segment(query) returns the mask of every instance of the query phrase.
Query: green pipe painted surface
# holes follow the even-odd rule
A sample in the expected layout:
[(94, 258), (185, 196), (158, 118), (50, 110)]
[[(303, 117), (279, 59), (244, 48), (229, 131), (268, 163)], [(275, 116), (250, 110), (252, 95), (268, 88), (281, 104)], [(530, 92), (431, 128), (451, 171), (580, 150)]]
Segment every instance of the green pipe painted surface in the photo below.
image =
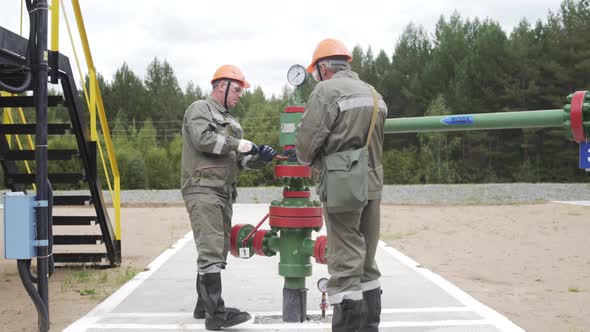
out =
[(303, 238), (302, 249), (304, 254), (309, 256), (312, 257), (314, 256), (314, 247), (315, 241), (310, 238), (305, 238), (304, 240)]
[(569, 114), (562, 109), (548, 110), (475, 114), (452, 115), (404, 118), (390, 118), (385, 121), (385, 134), (403, 133), (426, 132), (462, 131), (473, 130), (504, 129), (525, 128), (562, 127), (569, 127)]
[(310, 261), (310, 257), (302, 248), (304, 239), (310, 237), (312, 229), (306, 228), (283, 228), (280, 233), (280, 250), (279, 275), (286, 277), (299, 278), (313, 275), (312, 274), (312, 266)]

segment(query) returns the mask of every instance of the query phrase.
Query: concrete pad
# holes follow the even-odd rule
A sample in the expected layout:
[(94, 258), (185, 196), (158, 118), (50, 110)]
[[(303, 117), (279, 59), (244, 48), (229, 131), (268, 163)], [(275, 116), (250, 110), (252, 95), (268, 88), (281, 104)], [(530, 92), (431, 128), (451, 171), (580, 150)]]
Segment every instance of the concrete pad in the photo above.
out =
[[(429, 331), (461, 332), (466, 331), (524, 331), (505, 317), (479, 302), (440, 276), (431, 272), (382, 241), (377, 251), (377, 260), (382, 273), (381, 283), (383, 291), (380, 331), (424, 332)], [(146, 331), (205, 330), (204, 320), (195, 320), (192, 316), (195, 300), (196, 252), (191, 232), (150, 263), (149, 270), (139, 274), (86, 315), (68, 327), (64, 331)], [(251, 321), (226, 330), (236, 331), (259, 330), (294, 331), (330, 331), (331, 310), (327, 310), (327, 318), (321, 318), (319, 307), (321, 296), (315, 285), (319, 278), (328, 276), (326, 265), (313, 264), (313, 276), (307, 278), (307, 313), (312, 319), (303, 323), (283, 323), (281, 319), (283, 278), (278, 275), (278, 257), (262, 257), (256, 255), (249, 259), (241, 259), (230, 256), (227, 269), (222, 272), (223, 286), (223, 296), (227, 305), (248, 311), (254, 316)], [(256, 224), (267, 213), (268, 204), (235, 204), (233, 224), (242, 223)]]

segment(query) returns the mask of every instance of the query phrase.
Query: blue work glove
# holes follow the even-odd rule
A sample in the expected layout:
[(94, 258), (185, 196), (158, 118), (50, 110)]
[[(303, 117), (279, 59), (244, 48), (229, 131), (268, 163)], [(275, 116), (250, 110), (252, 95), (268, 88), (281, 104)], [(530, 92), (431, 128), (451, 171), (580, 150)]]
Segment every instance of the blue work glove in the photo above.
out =
[(272, 146), (264, 145), (260, 145), (259, 149), (259, 153), (262, 160), (266, 162), (269, 162), (273, 160), (273, 159), (277, 154), (276, 150), (271, 147)]
[(296, 148), (292, 147), (283, 151), (284, 156), (288, 157), (288, 161), (291, 162), (297, 162)]

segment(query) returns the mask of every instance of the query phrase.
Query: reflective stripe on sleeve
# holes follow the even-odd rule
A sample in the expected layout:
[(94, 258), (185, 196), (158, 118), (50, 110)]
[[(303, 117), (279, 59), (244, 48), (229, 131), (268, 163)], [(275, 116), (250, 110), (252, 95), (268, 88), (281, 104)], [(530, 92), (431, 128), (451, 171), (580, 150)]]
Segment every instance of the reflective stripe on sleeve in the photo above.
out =
[(226, 142), (226, 137), (218, 134), (216, 136), (216, 143), (212, 153), (216, 154), (220, 154), (222, 150), (223, 146)]
[[(338, 102), (339, 107), (342, 112), (355, 108), (366, 107), (373, 107), (373, 99), (370, 97), (357, 97), (343, 100)], [(379, 108), (386, 109), (386, 106), (383, 100), (379, 99)]]

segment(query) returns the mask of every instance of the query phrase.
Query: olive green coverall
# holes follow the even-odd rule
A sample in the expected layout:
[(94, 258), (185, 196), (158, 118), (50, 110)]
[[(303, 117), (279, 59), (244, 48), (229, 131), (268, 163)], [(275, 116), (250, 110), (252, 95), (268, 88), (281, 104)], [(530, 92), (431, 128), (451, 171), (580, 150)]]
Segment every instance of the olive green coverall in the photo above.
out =
[(190, 105), (185, 113), (182, 128), (182, 141), (181, 191), (189, 214), (195, 242), (198, 254), (197, 265), (200, 274), (220, 272), (225, 266), (229, 248), (232, 213), (232, 205), (237, 198), (236, 182), (239, 169), (261, 168), (265, 163), (256, 155), (247, 155), (237, 152), (239, 142), (243, 135), (243, 131), (240, 125), (224, 107), (211, 96), (204, 100), (199, 100)]
[[(341, 213), (333, 213), (324, 208), (328, 237), (327, 256), (328, 270), (331, 276), (328, 285), (328, 299), (331, 304), (337, 304), (346, 299), (355, 300), (363, 300), (363, 293), (380, 287), (379, 280), (381, 275), (375, 261), (375, 254), (379, 238), (381, 193), (383, 184), (382, 149), (384, 138), (384, 123), (387, 116), (387, 108), (380, 95), (378, 100), (379, 110), (369, 148), (369, 165), (368, 204), (362, 209)], [(349, 70), (336, 72), (331, 79), (318, 83), (310, 96), (302, 119), (296, 133), (296, 153), (300, 163), (313, 166), (314, 179), (316, 184), (324, 166), (324, 156), (341, 151), (358, 149), (365, 145), (374, 107), (374, 102), (369, 85), (359, 79), (357, 74)]]

